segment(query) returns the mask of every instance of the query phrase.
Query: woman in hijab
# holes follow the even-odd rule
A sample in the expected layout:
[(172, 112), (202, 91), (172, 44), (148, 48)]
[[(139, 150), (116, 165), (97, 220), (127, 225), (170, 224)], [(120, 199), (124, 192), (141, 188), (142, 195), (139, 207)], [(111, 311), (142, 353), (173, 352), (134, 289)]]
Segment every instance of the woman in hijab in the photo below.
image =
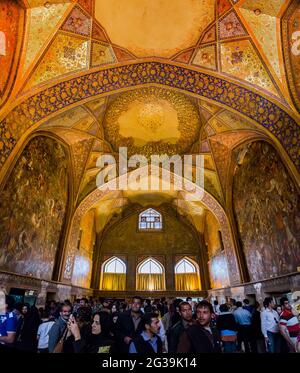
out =
[(93, 320), (91, 333), (84, 338), (82, 338), (79, 327), (74, 318), (71, 319), (68, 326), (75, 339), (74, 346), (74, 352), (95, 353), (109, 353), (113, 352), (114, 346), (114, 342), (110, 335), (111, 323), (111, 319), (110, 315), (106, 312), (100, 312), (93, 315)]

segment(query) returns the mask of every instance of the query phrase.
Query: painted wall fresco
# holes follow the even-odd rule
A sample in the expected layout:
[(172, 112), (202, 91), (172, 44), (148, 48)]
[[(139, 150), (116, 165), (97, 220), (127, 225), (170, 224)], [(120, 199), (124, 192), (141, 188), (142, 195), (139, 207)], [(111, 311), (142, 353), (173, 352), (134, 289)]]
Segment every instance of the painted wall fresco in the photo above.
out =
[(220, 226), (216, 218), (211, 212), (207, 211), (205, 217), (204, 236), (205, 244), (207, 245), (208, 265), (209, 270), (211, 287), (214, 288), (220, 288), (224, 287), (229, 286), (229, 279), (228, 264), (225, 252), (222, 249), (222, 244), (220, 240)]
[(268, 144), (264, 142), (256, 142), (234, 151), (240, 165), (236, 167), (233, 184), (233, 205), (239, 233), (245, 255), (251, 281), (255, 281), (296, 271), (296, 267), (300, 265), (300, 196), (294, 183), (280, 159), (276, 151)]
[(209, 258), (216, 254), (221, 248), (221, 245), (218, 232), (220, 230), (220, 226), (217, 220), (211, 212), (207, 211), (205, 215), (205, 216), (204, 239), (208, 249), (208, 252)]
[(31, 140), (27, 145), (20, 156), (0, 196), (0, 269), (51, 280), (55, 256), (59, 245), (60, 235), (65, 219), (68, 195), (68, 179), (66, 153), (62, 145), (52, 139), (40, 135)]
[(78, 250), (76, 254), (72, 278), (72, 284), (77, 286), (89, 288), (90, 286), (92, 270), (93, 250), (95, 241), (94, 210), (90, 210), (83, 217), (80, 224), (81, 234), (79, 246)]
[(228, 265), (225, 253), (221, 252), (218, 253), (218, 254), (211, 258), (211, 259), (208, 263), (210, 278), (211, 288), (214, 289), (225, 287), (229, 286), (230, 282), (229, 280)]
[(18, 31), (18, 27), (20, 14), (20, 9), (16, 1), (4, 0), (0, 2), (0, 64), (1, 68), (0, 81), (0, 100), (3, 95), (7, 82), (9, 78), (15, 54), (15, 50), (17, 42)]

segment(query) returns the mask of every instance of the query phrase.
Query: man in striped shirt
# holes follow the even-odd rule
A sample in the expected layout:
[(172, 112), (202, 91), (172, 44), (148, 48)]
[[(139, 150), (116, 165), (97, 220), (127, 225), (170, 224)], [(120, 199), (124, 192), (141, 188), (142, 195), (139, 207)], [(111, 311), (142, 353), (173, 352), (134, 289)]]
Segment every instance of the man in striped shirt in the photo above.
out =
[(293, 314), (292, 309), (292, 308), (287, 297), (283, 297), (279, 300), (283, 310), (280, 316), (279, 328), (281, 333), (285, 339), (289, 347), (291, 352), (295, 352), (296, 350), (296, 346), (297, 338), (300, 332), (300, 328), (299, 323), (297, 317)]

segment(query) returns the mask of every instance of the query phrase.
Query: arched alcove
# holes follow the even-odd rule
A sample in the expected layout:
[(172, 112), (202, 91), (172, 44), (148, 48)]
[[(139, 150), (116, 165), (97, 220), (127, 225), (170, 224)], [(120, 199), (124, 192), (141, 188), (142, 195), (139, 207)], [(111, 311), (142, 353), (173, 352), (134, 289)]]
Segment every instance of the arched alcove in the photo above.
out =
[(68, 205), (69, 191), (68, 152), (64, 145), (53, 138), (42, 136), (36, 136), (29, 141), (19, 156), (0, 195), (0, 269), (49, 280), (51, 280), (56, 258), (62, 244), (62, 233), (64, 229)]
[(297, 187), (276, 150), (271, 144), (263, 141), (258, 141), (242, 145), (234, 151), (234, 157), (236, 164), (233, 179), (233, 190), (232, 198), (234, 215), (237, 223), (238, 234), (245, 257), (251, 281), (257, 281), (267, 278), (279, 276), (296, 271), (300, 260), (300, 246), (299, 242), (300, 220), (300, 196)]

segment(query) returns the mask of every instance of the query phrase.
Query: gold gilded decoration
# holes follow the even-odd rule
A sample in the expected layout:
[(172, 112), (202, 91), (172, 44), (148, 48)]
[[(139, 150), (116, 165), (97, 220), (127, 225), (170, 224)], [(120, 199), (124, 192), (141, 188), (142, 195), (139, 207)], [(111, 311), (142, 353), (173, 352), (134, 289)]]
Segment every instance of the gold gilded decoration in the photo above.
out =
[(162, 126), (164, 119), (164, 113), (162, 107), (153, 100), (153, 101), (150, 100), (144, 104), (143, 107), (140, 108), (138, 116), (138, 120), (139, 124), (145, 128), (149, 128), (151, 130), (155, 132), (159, 129), (158, 128)]
[(105, 118), (104, 123), (105, 134), (108, 141), (112, 144), (113, 148), (117, 151), (119, 147), (124, 146), (128, 147), (128, 155), (137, 154), (143, 154), (149, 157), (152, 154), (180, 154), (188, 152), (195, 139), (199, 138), (199, 115), (196, 106), (183, 94), (161, 88), (153, 87), (149, 87), (138, 90), (134, 90), (120, 95), (109, 105)]
[(299, 136), (299, 127), (296, 121), (285, 111), (270, 100), (246, 88), (217, 77), (212, 76), (206, 73), (202, 73), (185, 68), (159, 62), (143, 62), (101, 70), (64, 81), (35, 94), (25, 100), (12, 110), (0, 124), (0, 163), (3, 164), (24, 132), (35, 124), (67, 106), (98, 95), (110, 92), (116, 92), (121, 89), (149, 84), (158, 84), (186, 91), (200, 97), (204, 97), (231, 108), (241, 113), (264, 127), (278, 139), (298, 169), (300, 169)]

